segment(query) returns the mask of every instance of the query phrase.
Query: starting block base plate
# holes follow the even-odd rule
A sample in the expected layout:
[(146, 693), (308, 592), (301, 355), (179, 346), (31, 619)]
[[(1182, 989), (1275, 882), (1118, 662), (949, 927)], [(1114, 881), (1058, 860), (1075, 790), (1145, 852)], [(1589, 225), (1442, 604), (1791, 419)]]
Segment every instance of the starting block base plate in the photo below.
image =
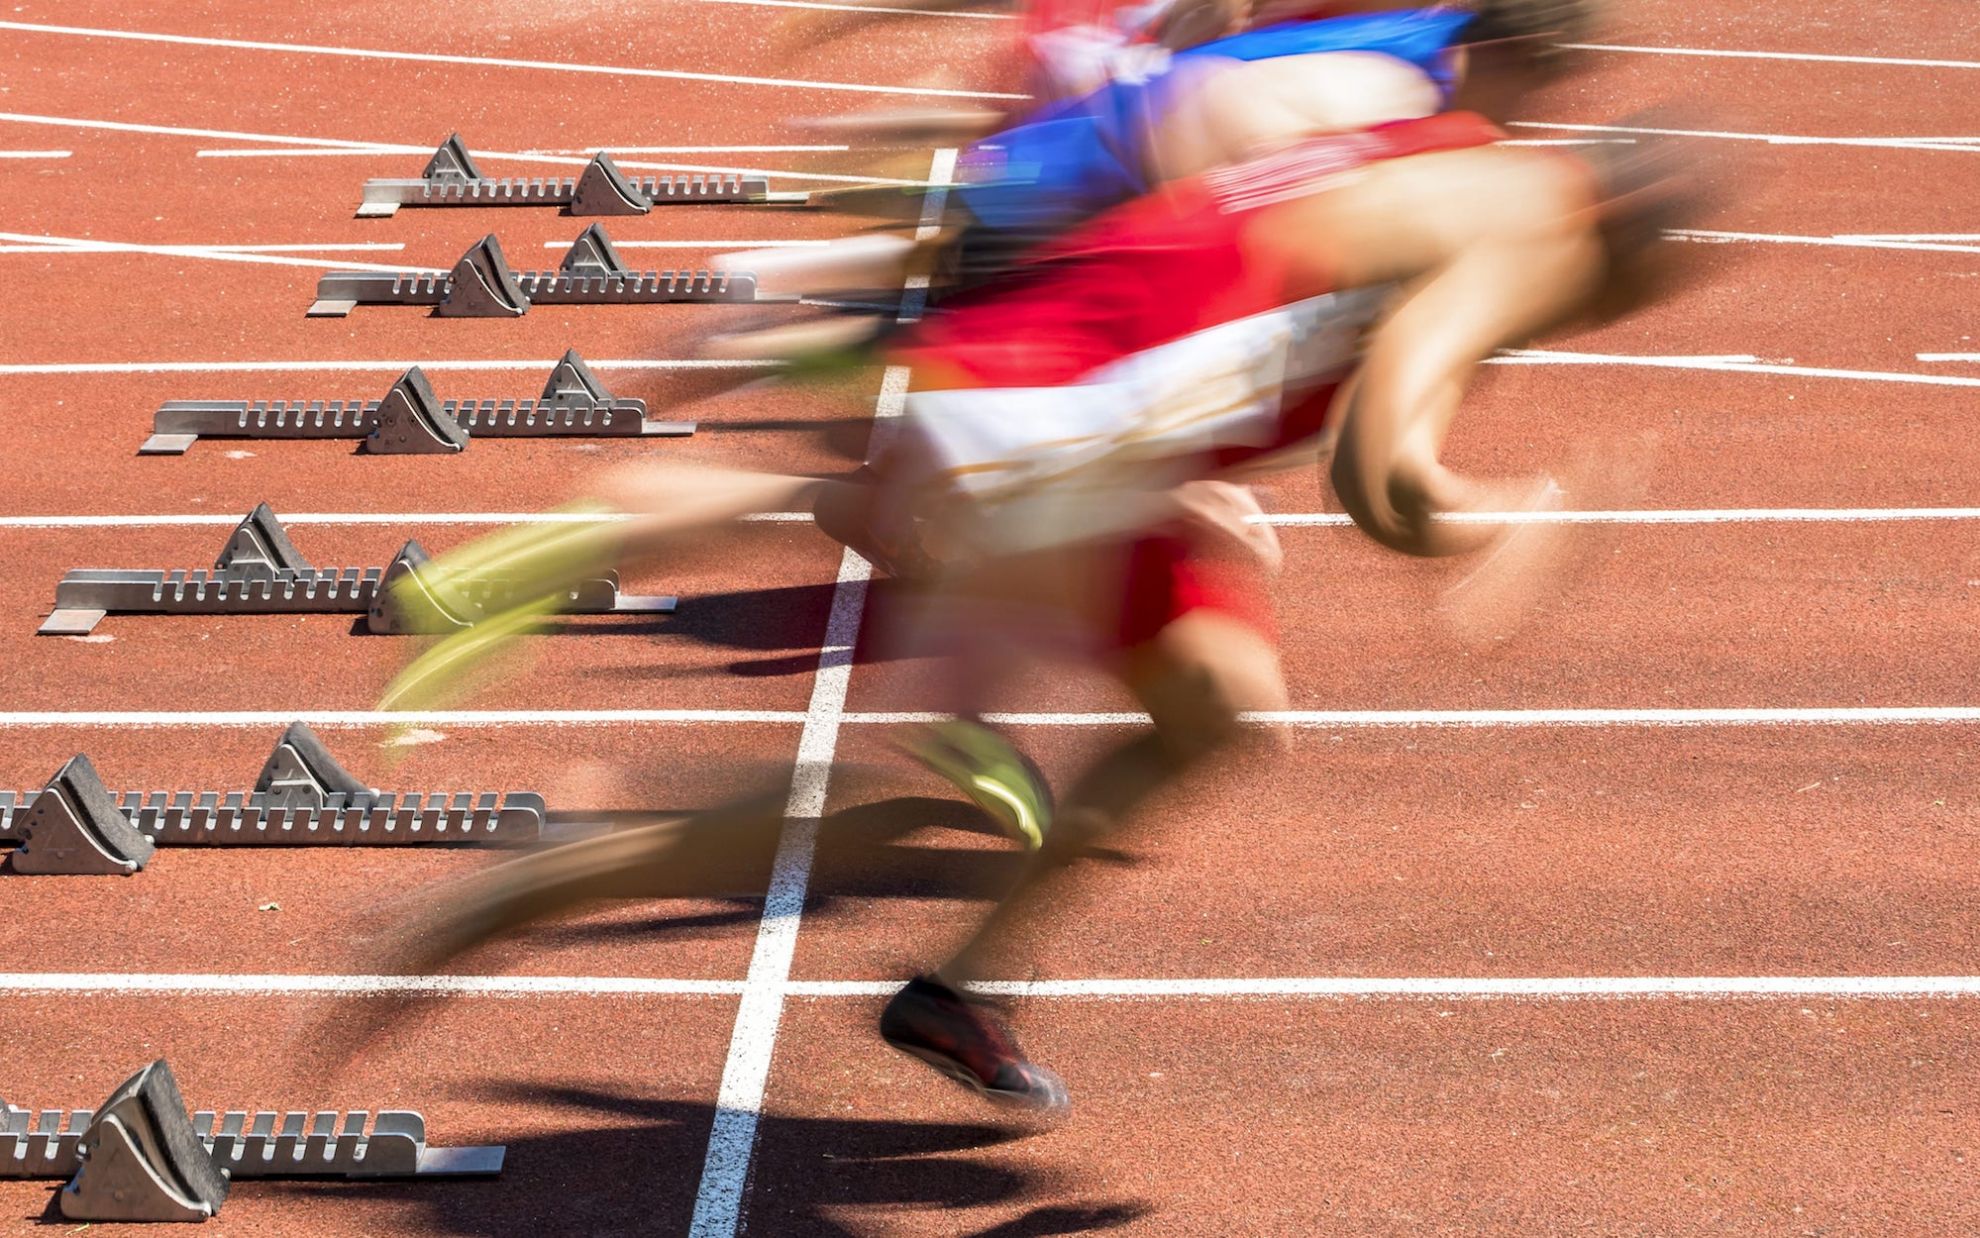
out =
[(319, 299), (311, 304), (305, 315), (311, 317), (339, 317), (348, 316), (358, 303), (354, 300), (334, 299)]
[(37, 631), (38, 635), (78, 636), (90, 634), (102, 619), (106, 617), (107, 611), (94, 609), (58, 608), (49, 614)]
[(669, 422), (648, 420), (641, 425), (640, 437), (685, 437), (695, 435), (697, 428), (697, 423), (693, 421), (679, 421)]
[(620, 594), (616, 600), (611, 612), (615, 614), (638, 613), (643, 614), (670, 614), (676, 612), (678, 605), (678, 598), (674, 596), (660, 595), (632, 595)]
[(198, 438), (198, 434), (174, 433), (155, 433), (145, 440), (138, 450), (138, 455), (184, 455)]

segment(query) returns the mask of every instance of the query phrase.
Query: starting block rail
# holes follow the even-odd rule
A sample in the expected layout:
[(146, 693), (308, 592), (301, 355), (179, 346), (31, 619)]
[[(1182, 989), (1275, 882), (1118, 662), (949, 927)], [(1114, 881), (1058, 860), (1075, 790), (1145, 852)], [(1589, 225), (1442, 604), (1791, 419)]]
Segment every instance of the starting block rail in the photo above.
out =
[[(443, 633), (471, 625), (515, 603), (514, 583), (500, 578), (471, 579), (441, 591), (428, 586), (421, 572), (429, 557), (416, 541), (407, 542), (386, 568), (312, 567), (295, 551), (274, 513), (263, 503), (240, 524), (212, 569), (74, 569), (57, 585), (55, 606), (37, 631), (42, 635), (88, 634), (108, 614), (194, 615), (299, 614), (349, 614), (366, 616), (366, 631), (379, 634)], [(559, 609), (569, 615), (672, 613), (677, 598), (623, 594), (616, 573), (608, 571), (569, 589)], [(407, 602), (415, 594), (422, 600), (417, 606)]]
[(507, 1149), (500, 1145), (444, 1148), (428, 1147), (424, 1117), (413, 1111), (244, 1111), (189, 1113), (165, 1059), (144, 1066), (112, 1092), (98, 1109), (24, 1109), (0, 1105), (0, 1179), (70, 1179), (59, 1196), (59, 1210), (66, 1219), (86, 1221), (199, 1222), (217, 1214), (237, 1180), (263, 1178), (328, 1178), (359, 1180), (497, 1175), (503, 1168)]
[(329, 271), (320, 278), (315, 301), (306, 313), (312, 317), (346, 316), (359, 304), (430, 306), (437, 316), (514, 317), (526, 313), (532, 303), (571, 305), (586, 304), (756, 303), (796, 301), (796, 297), (758, 297), (754, 275), (707, 271), (636, 271), (625, 266), (601, 225), (593, 224), (577, 239), (557, 271), (515, 272), (509, 265), (493, 233), (468, 250), (446, 274), (427, 271)]
[(679, 437), (694, 434), (697, 423), (649, 420), (644, 400), (611, 396), (574, 349), (558, 362), (542, 395), (533, 398), (437, 401), (423, 371), (415, 365), (396, 381), (384, 398), (375, 400), (168, 401), (155, 412), (153, 433), (138, 450), (141, 455), (181, 455), (199, 438), (282, 439), (363, 439), (366, 454), (429, 454), (462, 450), (470, 437)]
[(694, 204), (804, 204), (810, 199), (806, 193), (772, 193), (766, 177), (743, 173), (625, 176), (606, 152), (598, 152), (577, 177), (487, 177), (476, 164), (457, 133), (440, 146), (418, 179), (373, 178), (365, 182), (356, 215), (361, 218), (390, 217), (403, 206), (445, 207), (552, 206), (566, 208), (572, 216), (625, 216), (646, 214), (656, 206)]
[(156, 846), (380, 846), (440, 844), (520, 847), (545, 838), (548, 813), (539, 793), (506, 791), (383, 792), (366, 786), (336, 760), (307, 725), (296, 722), (283, 732), (250, 791), (169, 791), (110, 793), (85, 755), (72, 757), (39, 792), (0, 792), (0, 844), (18, 844), (9, 866), (12, 872), (31, 875), (130, 875), (147, 865)]

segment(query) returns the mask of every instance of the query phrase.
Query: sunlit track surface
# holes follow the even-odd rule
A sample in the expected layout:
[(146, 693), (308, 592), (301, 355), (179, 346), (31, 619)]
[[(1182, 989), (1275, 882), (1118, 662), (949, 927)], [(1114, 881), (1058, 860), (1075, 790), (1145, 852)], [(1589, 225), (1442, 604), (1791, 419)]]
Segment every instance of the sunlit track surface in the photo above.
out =
[[(303, 319), (322, 269), (446, 267), (491, 228), (519, 268), (554, 266), (577, 228), (553, 210), (425, 211), (354, 221), (363, 179), (408, 176), (456, 129), (497, 176), (567, 176), (604, 148), (632, 175), (768, 173), (774, 190), (932, 180), (927, 149), (887, 163), (792, 132), (781, 118), (1013, 93), (1007, 20), (906, 15), (834, 39), (793, 36), (785, 22), (844, 18), (831, 2), (667, 0), (651, 7), (356, 3), (327, 7), (74, 0), (14, 6), (0, 23), (0, 189), (7, 193), (0, 339), (0, 787), (30, 788), (81, 751), (114, 787), (236, 787), (286, 720), (319, 723), (357, 774), (383, 787), (540, 790), (552, 809), (684, 811), (790, 781), (799, 754), (841, 770), (790, 799), (823, 818), (801, 880), (778, 887), (803, 913), (766, 927), (763, 900), (612, 904), (472, 954), (431, 980), (379, 975), (381, 943), (428, 886), (492, 858), (448, 850), (174, 849), (130, 880), (0, 878), (17, 928), (0, 981), (0, 1097), (25, 1105), (92, 1105), (143, 1058), (166, 1054), (187, 1093), (228, 1105), (417, 1108), (457, 1142), (509, 1145), (496, 1181), (235, 1193), (220, 1224), (246, 1234), (688, 1233), (813, 1234), (1966, 1233), (1980, 1230), (1971, 1172), (1980, 1010), (1977, 838), (1980, 342), (1972, 325), (1980, 130), (1969, 3), (1755, 8), (1653, 0), (1588, 52), (1592, 71), (1529, 102), (1521, 140), (1630, 139), (1649, 127), (1691, 132), (1739, 185), (1669, 248), (1683, 275), (1669, 301), (1619, 323), (1558, 333), (1488, 369), (1457, 427), (1452, 463), (1485, 474), (1530, 474), (1594, 441), (1627, 445), (1639, 497), (1565, 516), (1591, 546), (1579, 577), (1504, 643), (1459, 645), (1437, 609), (1462, 567), (1401, 561), (1350, 530), (1314, 475), (1282, 477), (1263, 496), (1289, 557), (1277, 594), (1292, 690), (1286, 767), (1240, 762), (1163, 801), (1170, 840), (1088, 886), (997, 975), (1027, 1049), (1071, 1081), (1073, 1121), (1033, 1132), (881, 1046), (872, 1023), (891, 985), (946, 952), (976, 913), (965, 879), (1013, 860), (970, 811), (888, 748), (889, 727), (933, 708), (935, 667), (886, 659), (856, 642), (855, 564), (793, 512), (741, 526), (626, 588), (682, 596), (679, 614), (622, 628), (588, 620), (539, 640), (528, 674), (472, 703), (398, 728), (371, 711), (405, 649), (334, 616), (120, 618), (82, 640), (32, 635), (68, 568), (204, 566), (239, 515), (267, 500), (317, 563), (384, 563), (409, 536), (438, 552), (507, 519), (542, 519), (601, 467), (655, 452), (824, 474), (864, 455), (868, 410), (890, 407), (878, 371), (842, 380), (836, 401), (745, 383), (768, 368), (692, 360), (701, 330), (746, 324), (749, 307), (666, 306), (597, 313), (543, 304), (518, 321), (433, 320), (414, 312)], [(160, 403), (368, 393), (418, 363), (443, 400), (529, 393), (569, 346), (654, 415), (696, 398), (694, 439), (509, 442), (452, 456), (351, 459), (352, 443), (213, 441), (181, 460), (136, 456)], [(695, 267), (723, 249), (816, 244), (866, 226), (835, 213), (699, 205), (611, 223), (638, 265)], [(1050, 775), (1064, 777), (1138, 719), (1121, 693), (1090, 677), (1044, 675), (995, 703)], [(330, 1074), (310, 1030), (367, 1002), (441, 993), (389, 1038)], [(48, 1186), (3, 1182), (0, 1215), (37, 1224)], [(1700, 109), (1682, 122), (1626, 118), (1671, 96)], [(864, 866), (877, 841), (906, 862), (886, 876)]]

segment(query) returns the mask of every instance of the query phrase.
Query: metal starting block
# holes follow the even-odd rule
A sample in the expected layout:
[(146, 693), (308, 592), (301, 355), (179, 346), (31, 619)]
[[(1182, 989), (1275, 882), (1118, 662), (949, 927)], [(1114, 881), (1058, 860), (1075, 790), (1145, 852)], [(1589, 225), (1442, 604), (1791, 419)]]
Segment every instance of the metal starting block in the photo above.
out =
[(108, 792), (86, 755), (75, 756), (38, 792), (0, 792), (0, 844), (17, 843), (10, 871), (26, 875), (129, 875), (146, 866), (156, 846), (389, 846), (430, 844), (525, 845), (543, 838), (548, 814), (542, 796), (529, 792), (388, 793), (369, 788), (338, 763), (308, 726), (295, 722), (283, 733), (250, 792)]
[(765, 177), (740, 174), (702, 174), (626, 177), (606, 152), (598, 152), (577, 178), (488, 178), (477, 166), (457, 133), (453, 135), (435, 152), (418, 179), (369, 179), (365, 184), (357, 217), (392, 217), (401, 206), (562, 206), (573, 216), (619, 216), (647, 214), (654, 206), (701, 203), (806, 203), (810, 196), (804, 193), (771, 193)]
[(679, 437), (694, 434), (696, 423), (647, 420), (644, 400), (613, 397), (573, 348), (558, 361), (540, 398), (438, 401), (420, 367), (409, 368), (380, 401), (170, 401), (156, 411), (153, 433), (138, 450), (140, 455), (181, 455), (200, 437), (260, 439), (362, 439), (368, 454), (433, 454), (463, 451), (470, 437)]
[(148, 1064), (117, 1088), (98, 1109), (0, 1110), (0, 1179), (71, 1179), (58, 1200), (64, 1218), (87, 1221), (202, 1221), (218, 1213), (234, 1180), (253, 1178), (336, 1178), (360, 1180), (498, 1175), (507, 1154), (503, 1145), (429, 1148), (422, 1115), (409, 1111), (356, 1112), (189, 1111), (164, 1058)]
[[(107, 614), (354, 614), (366, 616), (366, 631), (377, 634), (436, 634), (461, 629), (511, 607), (515, 600), (513, 584), (500, 578), (471, 579), (442, 590), (421, 574), (430, 557), (416, 541), (408, 541), (385, 568), (314, 568), (298, 553), (273, 512), (263, 502), (239, 524), (211, 570), (74, 569), (58, 585), (55, 606), (38, 630), (41, 635), (87, 635)], [(616, 572), (606, 571), (571, 588), (558, 609), (564, 615), (672, 613), (678, 605), (675, 596), (622, 594)]]
[(706, 271), (636, 271), (626, 267), (601, 224), (593, 224), (577, 238), (557, 271), (515, 272), (509, 265), (493, 233), (469, 249), (446, 275), (422, 271), (382, 272), (329, 271), (320, 278), (316, 299), (307, 312), (309, 316), (346, 316), (358, 304), (431, 305), (436, 316), (519, 317), (534, 304), (655, 304), (693, 302), (726, 303), (790, 302), (797, 297), (757, 297), (754, 275)]

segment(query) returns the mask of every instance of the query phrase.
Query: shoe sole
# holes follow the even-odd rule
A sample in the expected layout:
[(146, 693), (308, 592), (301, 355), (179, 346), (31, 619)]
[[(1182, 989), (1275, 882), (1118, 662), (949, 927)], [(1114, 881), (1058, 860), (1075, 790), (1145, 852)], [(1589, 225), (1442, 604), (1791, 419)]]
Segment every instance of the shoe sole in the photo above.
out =
[(1041, 1100), (1031, 1094), (995, 1089), (984, 1084), (970, 1071), (951, 1058), (936, 1051), (887, 1039), (886, 1043), (896, 1050), (923, 1061), (944, 1076), (958, 1083), (980, 1096), (1002, 1106), (1042, 1113), (1064, 1112), (1070, 1103), (1063, 1094), (1056, 1098)]

